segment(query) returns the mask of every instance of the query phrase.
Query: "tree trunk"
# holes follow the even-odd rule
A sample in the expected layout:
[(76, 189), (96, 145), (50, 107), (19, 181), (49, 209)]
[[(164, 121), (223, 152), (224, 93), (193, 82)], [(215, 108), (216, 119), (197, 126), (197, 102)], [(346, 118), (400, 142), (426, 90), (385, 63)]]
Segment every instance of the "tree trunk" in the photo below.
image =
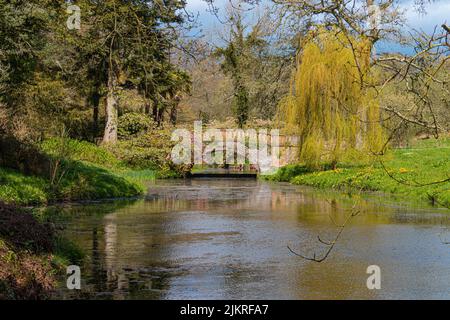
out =
[(176, 101), (172, 107), (170, 113), (170, 122), (174, 125), (176, 125), (178, 116), (178, 104)]
[(93, 108), (93, 125), (92, 130), (93, 142), (97, 138), (99, 131), (98, 132), (99, 126), (98, 127), (99, 115), (99, 109), (100, 97), (99, 90), (100, 89), (96, 88), (92, 95), (91, 99)]
[(162, 110), (159, 109), (159, 106), (158, 101), (155, 97), (153, 100), (153, 118), (155, 122), (156, 122), (159, 127), (163, 120), (163, 115)]
[(118, 117), (118, 104), (115, 89), (116, 91), (117, 78), (113, 71), (110, 71), (108, 78), (108, 91), (106, 101), (106, 124), (104, 134), (103, 143), (113, 143), (117, 142)]

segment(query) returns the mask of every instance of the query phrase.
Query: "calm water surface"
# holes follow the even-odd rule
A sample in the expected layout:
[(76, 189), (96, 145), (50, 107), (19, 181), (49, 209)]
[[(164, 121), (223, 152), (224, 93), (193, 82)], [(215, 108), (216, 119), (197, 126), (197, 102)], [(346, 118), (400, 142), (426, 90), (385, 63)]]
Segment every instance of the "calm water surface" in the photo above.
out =
[[(82, 268), (83, 290), (77, 296), (99, 299), (368, 299), (450, 299), (450, 245), (443, 244), (450, 239), (450, 216), (447, 210), (406, 205), (378, 196), (358, 198), (296, 186), (238, 179), (197, 179), (193, 180), (157, 181), (150, 186), (145, 200), (128, 201), (72, 207), (70, 214), (72, 218), (66, 224), (65, 235), (79, 245), (87, 254), (88, 260)], [(305, 255), (321, 255), (327, 248), (316, 239), (332, 240), (337, 231), (336, 224), (342, 223), (354, 204), (362, 212), (347, 225), (339, 241), (327, 260), (321, 263), (307, 261), (294, 255), (287, 249), (287, 245)], [(370, 265), (379, 265), (382, 277), (381, 290), (368, 290), (366, 269)], [(57, 297), (72, 298), (74, 293), (61, 288)]]

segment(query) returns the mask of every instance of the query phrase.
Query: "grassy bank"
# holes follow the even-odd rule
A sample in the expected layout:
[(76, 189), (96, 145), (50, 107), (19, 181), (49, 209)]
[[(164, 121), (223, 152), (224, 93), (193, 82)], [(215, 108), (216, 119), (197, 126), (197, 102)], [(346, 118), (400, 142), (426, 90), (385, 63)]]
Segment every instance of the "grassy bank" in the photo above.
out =
[(17, 170), (0, 168), (0, 200), (6, 203), (13, 203), (19, 205), (37, 205), (60, 201), (67, 201), (88, 200), (109, 198), (132, 197), (141, 194), (144, 189), (142, 181), (154, 179), (158, 176), (156, 170), (136, 170), (128, 167), (107, 150), (90, 143), (73, 140), (62, 141), (61, 139), (54, 139), (44, 142), (39, 149), (50, 159), (49, 170), (42, 170), (48, 173), (41, 176), (23, 173)]
[(419, 141), (409, 148), (392, 150), (384, 156), (374, 159), (372, 163), (346, 164), (340, 164), (336, 170), (327, 170), (325, 165), (323, 170), (315, 171), (307, 168), (303, 165), (289, 165), (278, 170), (276, 174), (266, 178), (270, 180), (290, 182), (294, 184), (349, 191), (353, 190), (376, 191), (395, 194), (413, 200), (426, 201), (432, 204), (439, 204), (450, 208), (450, 182), (442, 183), (433, 183), (450, 177), (450, 138), (437, 140), (427, 140)]

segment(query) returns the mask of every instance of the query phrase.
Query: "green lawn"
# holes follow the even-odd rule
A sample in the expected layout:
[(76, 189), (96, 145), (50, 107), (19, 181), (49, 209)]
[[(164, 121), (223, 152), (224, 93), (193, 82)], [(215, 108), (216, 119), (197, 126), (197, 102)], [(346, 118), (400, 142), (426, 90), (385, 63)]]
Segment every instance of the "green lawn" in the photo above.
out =
[(430, 203), (450, 207), (450, 182), (434, 184), (450, 177), (450, 138), (437, 140), (424, 140), (418, 142), (410, 148), (391, 150), (387, 155), (373, 159), (372, 163), (350, 164), (340, 164), (336, 170), (311, 171), (302, 165), (289, 165), (280, 169), (277, 173), (267, 178), (274, 181), (285, 181), (300, 185), (305, 185), (323, 188), (331, 188), (341, 190), (379, 191), (394, 194), (414, 200), (426, 201)]

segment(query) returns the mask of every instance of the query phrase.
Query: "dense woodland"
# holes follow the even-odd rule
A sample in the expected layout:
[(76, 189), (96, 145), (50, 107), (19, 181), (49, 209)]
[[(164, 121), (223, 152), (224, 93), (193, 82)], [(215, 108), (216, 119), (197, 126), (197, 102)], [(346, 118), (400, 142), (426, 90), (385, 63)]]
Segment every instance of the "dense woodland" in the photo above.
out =
[[(274, 119), (281, 100), (292, 90), (308, 90), (297, 81), (299, 88), (292, 88), (292, 73), (301, 69), (301, 61), (314, 41), (326, 30), (339, 42), (331, 50), (337, 54), (341, 50), (348, 50), (347, 65), (355, 64), (347, 77), (354, 77), (364, 91), (373, 91), (374, 98), (382, 100), (380, 107), (392, 121), (382, 123), (392, 129), (400, 121), (414, 133), (422, 132), (438, 135), (448, 129), (447, 107), (448, 101), (448, 27), (437, 25), (433, 35), (400, 27), (402, 20), (401, 12), (392, 1), (381, 1), (382, 18), (372, 26), (367, 6), (374, 2), (356, 1), (357, 7), (347, 8), (346, 1), (326, 1), (320, 5), (312, 1), (280, 1), (260, 7), (244, 2), (229, 3), (221, 20), (223, 26), (213, 43), (193, 32), (196, 16), (186, 11), (184, 1), (76, 1), (82, 15), (80, 29), (69, 29), (65, 23), (71, 15), (65, 12), (69, 3), (62, 1), (2, 1), (1, 6), (2, 39), (1, 56), (1, 131), (25, 141), (39, 141), (59, 134), (63, 125), (72, 138), (95, 142), (116, 143), (118, 135), (119, 118), (131, 112), (143, 115), (160, 127), (167, 123), (174, 125), (195, 119), (224, 121), (230, 116), (241, 128), (250, 119)], [(403, 53), (376, 53), (376, 44), (382, 41), (405, 44)], [(338, 99), (351, 97), (332, 97)]]
[[(448, 130), (448, 82), (448, 27), (438, 24), (433, 34), (401, 28), (402, 16), (394, 1), (382, 1), (378, 4), (383, 11), (380, 21), (372, 25), (369, 7), (373, 2), (360, 1), (352, 8), (343, 1), (326, 1), (317, 5), (315, 1), (280, 1), (258, 6), (254, 3), (230, 2), (219, 19), (222, 27), (213, 43), (193, 31), (196, 23), (194, 14), (186, 11), (184, 1), (76, 1), (82, 15), (80, 29), (69, 29), (65, 22), (71, 17), (66, 11), (67, 1), (2, 1), (1, 6), (1, 128), (3, 134), (10, 134), (22, 141), (34, 142), (59, 135), (64, 126), (71, 138), (94, 142), (115, 143), (118, 136), (119, 118), (129, 113), (144, 115), (140, 121), (151, 120), (157, 127), (200, 119), (206, 122), (233, 119), (241, 128), (250, 119), (275, 119), (281, 101), (292, 90), (306, 90), (302, 83), (292, 85), (292, 74), (301, 68), (301, 61), (317, 37), (326, 30), (339, 42), (334, 52), (349, 50), (348, 65), (353, 64), (348, 76), (356, 78), (363, 91), (370, 92), (381, 103), (380, 107), (388, 119), (382, 123), (391, 130), (402, 121), (402, 139), (419, 132), (437, 135)], [(404, 44), (403, 52), (376, 53), (376, 44), (383, 41)], [(366, 52), (358, 52), (361, 44)], [(419, 8), (427, 9), (425, 1)], [(210, 2), (213, 11), (215, 3)]]

